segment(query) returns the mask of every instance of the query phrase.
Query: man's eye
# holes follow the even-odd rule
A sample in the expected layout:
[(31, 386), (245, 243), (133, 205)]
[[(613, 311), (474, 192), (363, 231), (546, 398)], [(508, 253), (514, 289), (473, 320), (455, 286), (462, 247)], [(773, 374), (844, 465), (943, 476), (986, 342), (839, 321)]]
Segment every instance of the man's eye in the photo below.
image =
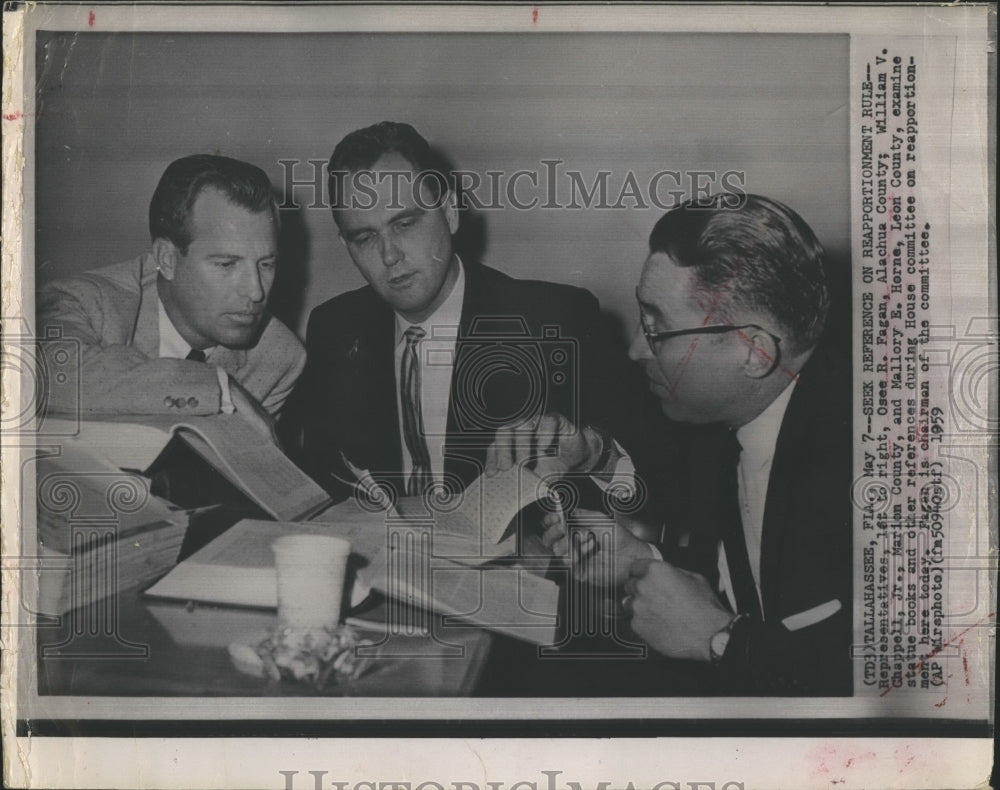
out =
[(351, 243), (356, 246), (365, 246), (370, 245), (374, 238), (374, 234), (361, 234), (363, 235), (356, 236), (351, 239)]
[(275, 260), (266, 260), (259, 264), (260, 268), (268, 271), (276, 269), (277, 261)]
[(417, 223), (417, 219), (414, 217), (407, 218), (401, 219), (394, 223), (394, 227), (397, 231), (400, 230), (406, 230), (412, 227)]
[(236, 260), (232, 259), (222, 259), (215, 262), (216, 266), (226, 269), (232, 268), (236, 264)]

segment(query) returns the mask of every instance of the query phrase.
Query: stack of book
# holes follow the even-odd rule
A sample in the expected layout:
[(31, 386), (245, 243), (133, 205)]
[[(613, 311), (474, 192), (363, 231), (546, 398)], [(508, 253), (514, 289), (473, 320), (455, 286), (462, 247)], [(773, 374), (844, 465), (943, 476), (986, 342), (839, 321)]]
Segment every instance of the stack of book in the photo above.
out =
[[(38, 612), (57, 615), (128, 589), (149, 584), (175, 566), (191, 520), (189, 512), (176, 506), (194, 507), (219, 503), (219, 486), (204, 486), (205, 502), (170, 496), (170, 480), (181, 478), (187, 487), (213, 475), (236, 499), (282, 522), (309, 518), (329, 506), (331, 498), (278, 449), (261, 437), (238, 415), (216, 415), (173, 424), (162, 418), (121, 417), (113, 420), (66, 423), (68, 437), (54, 452), (42, 455), (36, 464), (38, 542), (40, 558)], [(167, 500), (157, 495), (156, 480), (167, 481)]]

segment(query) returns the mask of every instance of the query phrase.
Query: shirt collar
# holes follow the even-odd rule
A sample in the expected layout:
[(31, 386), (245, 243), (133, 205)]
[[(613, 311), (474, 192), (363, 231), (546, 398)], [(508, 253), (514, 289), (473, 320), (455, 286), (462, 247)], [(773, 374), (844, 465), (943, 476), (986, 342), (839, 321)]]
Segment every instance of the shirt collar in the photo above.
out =
[(464, 266), (460, 258), (456, 254), (455, 258), (458, 262), (458, 274), (450, 294), (435, 311), (419, 324), (412, 323), (395, 312), (396, 326), (396, 344), (401, 343), (405, 332), (409, 327), (418, 325), (425, 329), (429, 339), (435, 336), (434, 328), (445, 330), (450, 338), (460, 325), (464, 299), (465, 285)]
[[(185, 359), (192, 348), (182, 336), (171, 320), (162, 302), (158, 296), (157, 300), (158, 309), (159, 351), (159, 357)], [(207, 356), (214, 347), (203, 349)]]
[(789, 384), (767, 408), (753, 420), (737, 429), (736, 436), (742, 448), (741, 461), (748, 468), (760, 467), (773, 459), (776, 444), (781, 425), (797, 380), (793, 378)]

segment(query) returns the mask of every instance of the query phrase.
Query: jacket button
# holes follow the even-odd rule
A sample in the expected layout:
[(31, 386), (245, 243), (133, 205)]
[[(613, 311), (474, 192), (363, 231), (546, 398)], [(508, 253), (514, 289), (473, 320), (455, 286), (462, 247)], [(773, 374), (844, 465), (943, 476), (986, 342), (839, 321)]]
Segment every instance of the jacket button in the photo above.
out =
[(197, 398), (192, 396), (187, 399), (187, 405), (193, 408), (198, 406), (199, 402)]
[(164, 406), (169, 407), (175, 407), (176, 405), (175, 400), (170, 396), (166, 396), (163, 402)]

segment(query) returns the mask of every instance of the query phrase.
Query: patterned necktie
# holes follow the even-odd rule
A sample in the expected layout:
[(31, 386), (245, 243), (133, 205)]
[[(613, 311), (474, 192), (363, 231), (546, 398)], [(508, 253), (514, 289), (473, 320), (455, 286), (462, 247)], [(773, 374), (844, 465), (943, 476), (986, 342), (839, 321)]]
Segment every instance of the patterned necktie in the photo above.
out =
[(194, 349), (192, 348), (187, 355), (185, 359), (187, 360), (201, 362), (206, 362), (206, 355), (204, 351), (200, 349)]
[(734, 431), (727, 431), (722, 453), (723, 471), (723, 486), (721, 494), (725, 501), (723, 511), (722, 536), (734, 596), (737, 604), (737, 612), (754, 616), (759, 619), (761, 615), (759, 599), (751, 568), (743, 529), (739, 499), (738, 472), (739, 459), (742, 449)]
[(425, 440), (420, 395), (421, 387), (419, 358), (417, 352), (417, 343), (427, 334), (420, 326), (412, 326), (405, 331), (406, 348), (403, 353), (400, 370), (400, 382), (404, 440), (412, 462), (412, 470), (406, 486), (406, 493), (410, 496), (422, 495), (432, 481), (429, 452)]

